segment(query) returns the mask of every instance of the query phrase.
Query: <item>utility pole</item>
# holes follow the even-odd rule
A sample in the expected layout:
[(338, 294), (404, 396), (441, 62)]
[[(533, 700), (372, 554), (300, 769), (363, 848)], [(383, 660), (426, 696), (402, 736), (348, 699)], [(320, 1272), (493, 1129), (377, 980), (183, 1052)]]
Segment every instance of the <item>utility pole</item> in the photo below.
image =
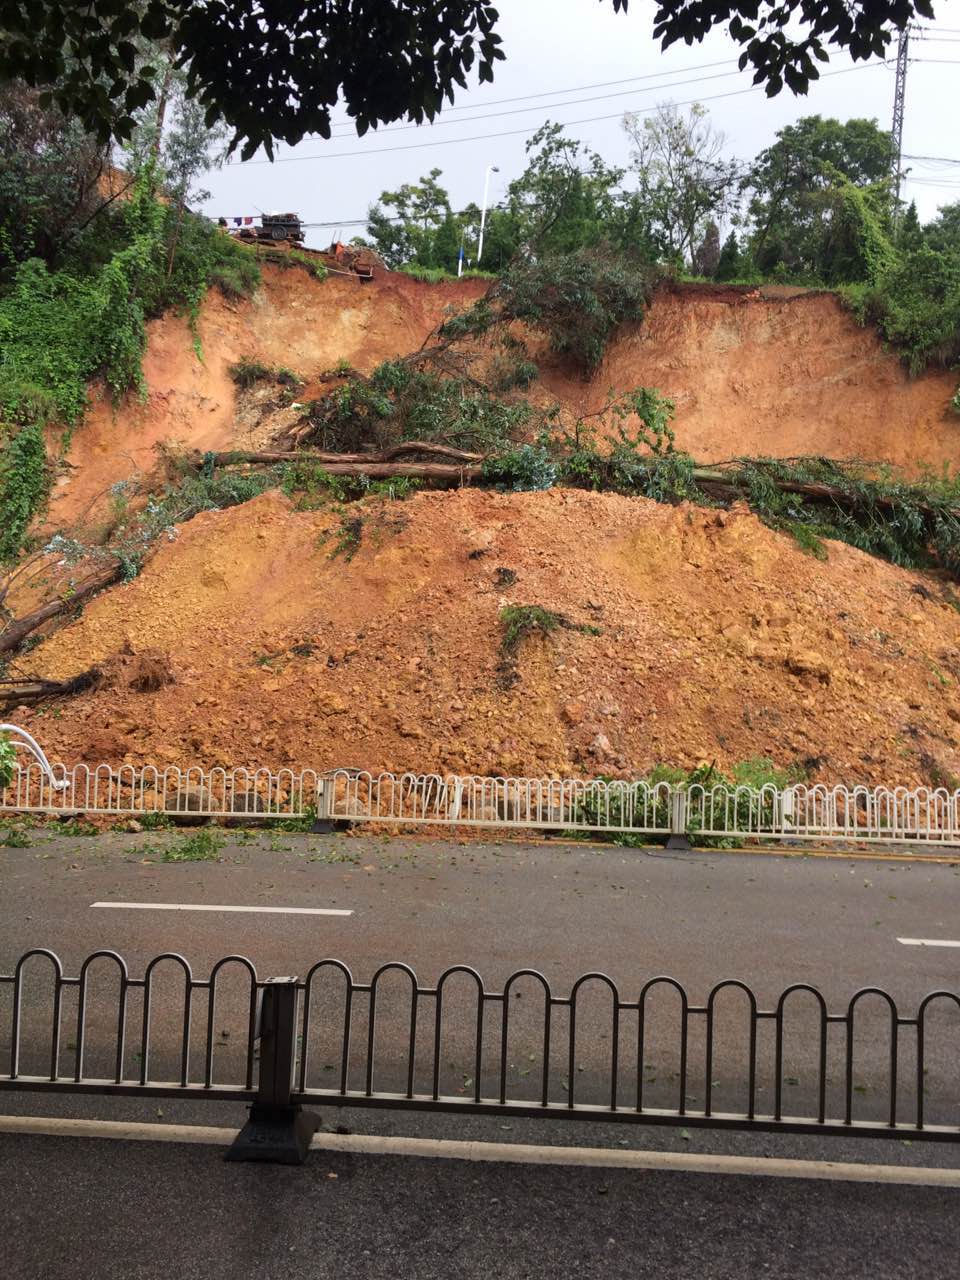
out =
[(491, 164), (486, 167), (482, 204), (477, 257), (477, 268), (480, 269), (483, 247), (490, 178), (491, 173), (499, 173), (499, 168)]
[(893, 114), (891, 160), (893, 168), (894, 194), (895, 199), (894, 210), (898, 209), (900, 197), (901, 177), (901, 161), (908, 54), (909, 26), (905, 26), (899, 37), (896, 68), (895, 89)]

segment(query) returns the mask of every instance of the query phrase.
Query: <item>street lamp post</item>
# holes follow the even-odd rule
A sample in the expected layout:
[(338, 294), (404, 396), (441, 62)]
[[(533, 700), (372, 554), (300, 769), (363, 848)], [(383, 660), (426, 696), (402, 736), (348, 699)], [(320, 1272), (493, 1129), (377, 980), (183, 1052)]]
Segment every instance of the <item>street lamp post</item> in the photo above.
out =
[(499, 168), (494, 165), (488, 165), (485, 174), (483, 198), (478, 246), (477, 261), (477, 267), (479, 270), (482, 256), (486, 214), (489, 190), (490, 177), (491, 173), (499, 173)]

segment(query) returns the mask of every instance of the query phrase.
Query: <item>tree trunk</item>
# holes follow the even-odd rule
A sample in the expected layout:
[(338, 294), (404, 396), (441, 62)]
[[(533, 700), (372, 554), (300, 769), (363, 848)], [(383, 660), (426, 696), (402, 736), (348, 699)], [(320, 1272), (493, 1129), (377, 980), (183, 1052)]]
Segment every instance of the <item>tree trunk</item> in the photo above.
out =
[(105, 588), (119, 581), (122, 576), (122, 567), (116, 563), (83, 583), (67, 598), (58, 598), (11, 622), (0, 634), (0, 653), (11, 651), (19, 646), (27, 636), (48, 621), (72, 610), (76, 605), (81, 604)]

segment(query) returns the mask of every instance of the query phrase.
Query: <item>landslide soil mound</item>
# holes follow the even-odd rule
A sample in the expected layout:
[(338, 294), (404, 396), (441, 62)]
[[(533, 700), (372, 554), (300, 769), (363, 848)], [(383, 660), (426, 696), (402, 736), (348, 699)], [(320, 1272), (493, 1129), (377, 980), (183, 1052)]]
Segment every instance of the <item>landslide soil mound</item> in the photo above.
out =
[[(782, 765), (798, 762), (812, 778), (841, 781), (937, 781), (960, 770), (960, 615), (929, 581), (833, 542), (823, 564), (743, 510), (723, 512), (578, 491), (513, 494), (463, 490), (417, 494), (405, 503), (363, 502), (345, 512), (295, 511), (283, 495), (273, 491), (243, 506), (199, 515), (159, 548), (138, 579), (97, 598), (79, 619), (20, 660), (19, 666), (55, 678), (143, 654), (167, 673), (167, 682), (140, 691), (128, 681), (110, 682), (57, 704), (57, 716), (15, 712), (63, 760), (157, 761), (522, 773), (637, 773), (660, 761), (689, 765), (768, 755)], [(602, 634), (566, 629), (530, 636), (520, 645), (513, 687), (503, 688), (500, 610), (507, 604), (540, 605)], [(335, 553), (344, 520), (363, 515), (354, 557)]]

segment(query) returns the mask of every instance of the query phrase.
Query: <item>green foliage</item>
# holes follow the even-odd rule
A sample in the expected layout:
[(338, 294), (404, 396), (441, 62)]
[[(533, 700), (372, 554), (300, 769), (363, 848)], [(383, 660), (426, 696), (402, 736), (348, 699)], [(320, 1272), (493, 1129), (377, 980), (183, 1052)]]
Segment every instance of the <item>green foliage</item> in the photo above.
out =
[(162, 812), (148, 812), (136, 815), (136, 820), (144, 831), (168, 830), (173, 824), (170, 816)]
[(503, 608), (499, 615), (502, 631), (500, 650), (502, 661), (513, 664), (523, 641), (533, 634), (548, 635), (560, 628), (594, 636), (602, 634), (600, 629), (591, 625), (575, 623), (561, 613), (546, 609), (538, 605), (510, 605)]
[(16, 756), (15, 748), (6, 733), (0, 735), (0, 790), (7, 786), (12, 779)]
[[(624, 128), (634, 145), (633, 157), (640, 206), (648, 225), (650, 238), (658, 245), (665, 260), (683, 264), (701, 256), (697, 246), (709, 239), (709, 228), (713, 226), (713, 239), (719, 241), (718, 223), (724, 220), (735, 199), (738, 174), (737, 162), (723, 157), (724, 135), (714, 132), (704, 107), (695, 103), (684, 117), (672, 103), (660, 104), (652, 114), (624, 116)], [(695, 269), (709, 275), (709, 268), (695, 263)], [(708, 255), (715, 261), (720, 249), (717, 242), (716, 250)]]
[[(622, 323), (641, 321), (655, 278), (649, 266), (600, 251), (580, 251), (537, 260), (513, 262), (502, 276), (495, 294), (500, 321), (521, 321), (546, 333), (552, 351), (568, 357), (585, 375), (593, 373), (602, 360), (611, 337)], [(485, 318), (482, 302), (474, 308), (474, 323), (482, 324)], [(447, 324), (444, 332), (457, 332)]]
[(60, 256), (104, 203), (97, 184), (107, 159), (105, 150), (84, 128), (81, 122), (64, 115), (54, 106), (40, 106), (41, 91), (20, 81), (0, 85), (0, 282), (8, 283), (19, 264), (34, 257), (52, 261)]
[(236, 385), (242, 389), (249, 389), (259, 381), (273, 379), (274, 371), (271, 367), (251, 358), (242, 357), (238, 361), (228, 366), (228, 373)]
[(270, 819), (263, 824), (270, 830), (289, 833), (310, 833), (317, 820), (317, 814), (315, 806), (307, 806), (301, 815), (294, 817)]
[(246, 502), (281, 483), (284, 474), (278, 467), (250, 472), (219, 471), (186, 475), (179, 483), (167, 485), (161, 494), (152, 496), (130, 524), (122, 526), (116, 533), (111, 549), (118, 557), (124, 569), (124, 580), (131, 580), (139, 574), (147, 554), (156, 541), (162, 537), (172, 540), (176, 535), (176, 527), (204, 511), (223, 509)]
[(911, 372), (916, 373), (931, 365), (949, 367), (960, 359), (960, 251), (939, 251), (923, 247), (887, 264), (871, 286), (859, 289), (845, 288), (840, 294), (862, 322), (875, 325), (886, 340), (900, 351)]
[(0, 297), (0, 412), (10, 421), (77, 422), (86, 408), (88, 380), (101, 375), (116, 398), (142, 384), (141, 362), (146, 340), (145, 321), (169, 308), (181, 309), (195, 321), (207, 285), (226, 279), (230, 289), (251, 292), (260, 276), (251, 256), (200, 218), (163, 205), (155, 194), (155, 176), (148, 165), (110, 225), (109, 243), (97, 261), (78, 259), (53, 272), (38, 258), (21, 264), (7, 292)]
[(576, 252), (609, 241), (619, 242), (626, 196), (619, 188), (625, 170), (608, 166), (600, 155), (580, 142), (567, 136), (559, 124), (547, 122), (526, 142), (527, 165), (522, 175), (509, 184), (504, 206), (491, 218), (490, 235), (485, 238), (484, 263), (504, 265), (504, 248), (508, 260), (521, 248), (540, 257)]
[(493, 272), (467, 268), (458, 276), (457, 272), (440, 267), (425, 267), (415, 263), (403, 263), (397, 269), (401, 272), (419, 281), (434, 284), (450, 282), (460, 279), (483, 279), (492, 280), (496, 278)]
[(351, 515), (343, 514), (337, 530), (333, 547), (330, 553), (331, 558), (342, 557), (348, 562), (354, 558), (361, 546), (364, 522), (362, 515)]
[(497, 392), (504, 392), (515, 389), (526, 390), (539, 378), (539, 368), (537, 364), (523, 355), (512, 353), (506, 356), (495, 356), (492, 366), (492, 385)]
[(86, 838), (98, 836), (99, 832), (97, 827), (92, 823), (82, 819), (72, 818), (67, 820), (59, 822), (56, 828), (56, 833), (61, 836)]
[[(775, 459), (743, 459), (722, 472), (744, 490), (752, 510), (770, 526), (791, 533), (806, 548), (821, 556), (820, 539), (837, 539), (906, 568), (927, 568), (939, 565), (954, 574), (960, 573), (960, 477), (931, 478), (911, 483), (886, 473), (871, 474), (860, 464), (836, 462), (821, 458), (805, 458), (789, 462)], [(830, 486), (827, 494), (785, 492), (776, 481), (794, 485)]]
[(0, 451), (0, 561), (13, 560), (20, 550), (31, 521), (45, 501), (50, 486), (43, 432), (38, 424), (30, 424), (15, 432)]
[(325, 450), (355, 452), (367, 444), (382, 450), (405, 440), (423, 440), (486, 453), (497, 450), (521, 432), (536, 412), (527, 402), (507, 403), (484, 387), (400, 360), (382, 363), (368, 378), (352, 373), (346, 382), (312, 405), (308, 414), (314, 426), (309, 438)]
[(32, 844), (30, 837), (25, 831), (17, 827), (0, 827), (0, 848), (29, 848)]
[[(870, 120), (852, 119), (844, 123), (814, 115), (778, 131), (776, 142), (757, 156), (744, 185), (752, 192), (748, 210), (754, 228), (749, 249), (765, 276), (773, 276), (780, 268), (792, 279), (818, 281), (851, 281), (871, 279), (869, 272), (876, 268), (877, 234), (885, 238), (890, 233), (891, 197), (889, 187), (890, 135)], [(858, 203), (848, 188), (871, 192), (869, 206)]]
[(208, 861), (217, 860), (225, 842), (222, 833), (212, 827), (204, 827), (189, 836), (182, 837), (175, 843), (163, 849), (160, 853), (160, 860), (169, 863)]
[[(751, 813), (759, 809), (761, 822), (771, 822), (774, 816), (773, 789), (781, 790), (800, 781), (803, 777), (797, 768), (780, 769), (768, 758), (757, 757), (738, 762), (727, 775), (713, 764), (702, 763), (689, 770), (662, 764), (656, 766), (643, 778), (634, 782), (623, 782), (607, 777), (600, 779), (609, 784), (606, 791), (588, 791), (577, 810), (577, 821), (593, 826), (622, 826), (629, 829), (622, 832), (590, 832), (590, 839), (607, 839), (620, 846), (639, 847), (662, 842), (663, 838), (629, 831), (631, 814), (644, 815), (636, 825), (668, 826), (671, 818), (669, 794), (655, 790), (658, 784), (667, 784), (678, 790), (725, 788), (731, 793), (731, 803), (724, 810), (729, 816), (731, 829), (748, 826)], [(731, 844), (731, 838), (722, 836), (700, 837), (697, 842), (703, 847), (722, 847)], [(699, 819), (692, 815), (685, 834), (697, 839), (700, 828)]]
[(321, 508), (331, 501), (344, 502), (351, 496), (348, 478), (332, 475), (323, 468), (322, 464), (304, 458), (288, 465), (284, 473), (282, 487), (287, 496), (296, 499), (295, 505), (298, 510), (313, 510)]
[(523, 444), (485, 459), (482, 470), (484, 480), (503, 490), (515, 492), (546, 490), (552, 488), (557, 482), (558, 468), (545, 444)]

